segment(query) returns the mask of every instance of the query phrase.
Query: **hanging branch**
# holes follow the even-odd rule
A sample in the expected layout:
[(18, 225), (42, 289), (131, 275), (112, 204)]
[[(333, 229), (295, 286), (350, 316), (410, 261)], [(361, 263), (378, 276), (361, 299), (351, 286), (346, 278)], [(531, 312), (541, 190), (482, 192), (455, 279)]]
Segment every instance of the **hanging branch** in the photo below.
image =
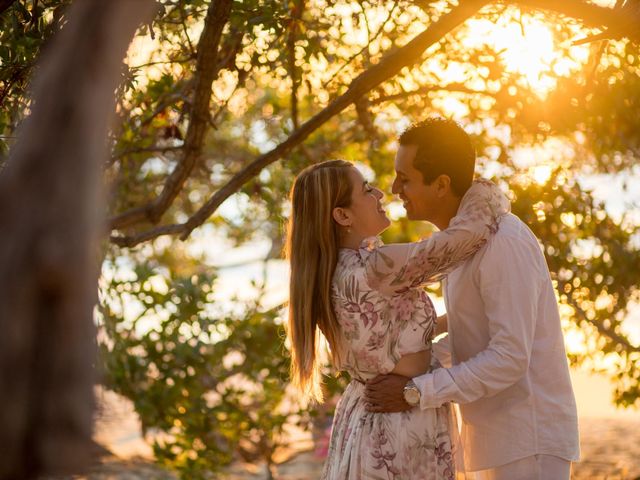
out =
[(375, 128), (374, 121), (374, 117), (369, 108), (372, 104), (366, 95), (355, 102), (356, 111), (359, 123), (367, 134), (372, 145), (374, 145), (378, 138), (378, 134)]
[(242, 50), (242, 44), (244, 37), (244, 31), (242, 27), (232, 25), (223, 45), (220, 54), (220, 59), (218, 65), (218, 69), (226, 69), (231, 71), (235, 70), (237, 74), (237, 81), (231, 93), (222, 103), (214, 114), (210, 114), (209, 118), (209, 122), (212, 128), (217, 129), (217, 121), (222, 114), (227, 108), (230, 101), (237, 92), (240, 87), (244, 86), (247, 77), (249, 72), (243, 69), (236, 68), (236, 60), (238, 55)]
[(283, 142), (268, 152), (260, 156), (237, 173), (204, 204), (197, 212), (184, 223), (160, 227), (133, 236), (112, 236), (111, 241), (117, 245), (131, 247), (143, 242), (162, 235), (179, 233), (182, 240), (186, 239), (193, 230), (204, 223), (224, 201), (238, 191), (241, 187), (252, 179), (264, 168), (280, 159), (301, 143), (312, 133), (372, 89), (399, 73), (401, 69), (413, 65), (419, 61), (427, 48), (440, 40), (453, 29), (478, 12), (487, 2), (483, 0), (468, 0), (453, 8), (407, 44), (382, 58), (378, 63), (362, 73), (353, 81), (347, 91), (302, 125)]
[[(369, 38), (367, 44), (354, 54), (344, 63), (338, 69), (327, 82), (324, 83), (323, 88), (327, 88), (333, 81), (350, 63), (361, 55), (370, 48), (370, 43), (377, 39), (381, 35), (389, 21), (390, 21), (397, 5), (395, 1), (385, 20), (380, 27), (376, 33), (373, 38)], [(366, 18), (366, 11), (364, 17)]]
[[(627, 351), (634, 352), (640, 352), (640, 346), (632, 345), (628, 339), (618, 334), (611, 329), (606, 329), (602, 323), (589, 318), (586, 313), (570, 295), (567, 295), (567, 302), (574, 310), (580, 319), (594, 326), (600, 334), (606, 337), (620, 345), (624, 346)], [(559, 285), (559, 291), (563, 286), (565, 284)]]
[(240, 87), (243, 86), (247, 75), (247, 72), (243, 70), (238, 70), (238, 80), (232, 91), (229, 95), (223, 102), (215, 113), (211, 117), (210, 123), (214, 129), (217, 128), (217, 122), (219, 118), (222, 114), (227, 108), (230, 101), (234, 96), (237, 92)]
[(197, 58), (197, 53), (194, 48), (193, 44), (190, 37), (186, 23), (185, 12), (183, 3), (181, 2), (177, 7), (179, 10), (180, 16), (180, 20), (184, 35), (187, 41), (187, 44), (191, 53), (191, 58)]
[(297, 95), (300, 81), (299, 76), (299, 70), (296, 65), (295, 50), (295, 45), (300, 22), (304, 8), (304, 0), (299, 0), (293, 3), (291, 18), (289, 24), (289, 30), (287, 40), (287, 49), (289, 69), (289, 73), (292, 82), (291, 101), (291, 113), (294, 129), (299, 129), (298, 106), (298, 100)]
[(202, 151), (205, 134), (209, 126), (209, 109), (212, 92), (212, 84), (218, 73), (218, 49), (223, 29), (229, 18), (231, 10), (232, 0), (221, 0), (211, 3), (206, 16), (204, 29), (198, 43), (195, 79), (194, 96), (190, 110), (190, 121), (183, 148), (184, 154), (174, 170), (166, 180), (163, 190), (159, 196), (148, 204), (122, 213), (111, 219), (110, 223), (111, 229), (121, 229), (142, 221), (158, 222), (180, 192), (186, 180), (191, 173)]
[(488, 96), (495, 97), (495, 95), (482, 90), (475, 90), (465, 86), (463, 83), (451, 83), (451, 84), (440, 86), (427, 86), (416, 89), (415, 90), (405, 91), (395, 94), (381, 96), (370, 100), (370, 104), (372, 106), (387, 102), (406, 98), (411, 96), (424, 95), (424, 94), (436, 91), (444, 91)]

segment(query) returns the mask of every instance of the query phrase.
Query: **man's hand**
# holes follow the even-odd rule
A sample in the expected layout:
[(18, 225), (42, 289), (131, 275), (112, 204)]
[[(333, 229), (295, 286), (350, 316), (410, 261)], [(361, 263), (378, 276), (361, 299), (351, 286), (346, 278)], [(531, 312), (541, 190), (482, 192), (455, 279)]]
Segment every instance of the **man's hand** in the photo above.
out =
[(370, 412), (383, 413), (401, 412), (413, 408), (404, 399), (403, 391), (410, 378), (395, 374), (389, 374), (387, 375), (380, 375), (366, 382), (365, 391), (366, 410)]

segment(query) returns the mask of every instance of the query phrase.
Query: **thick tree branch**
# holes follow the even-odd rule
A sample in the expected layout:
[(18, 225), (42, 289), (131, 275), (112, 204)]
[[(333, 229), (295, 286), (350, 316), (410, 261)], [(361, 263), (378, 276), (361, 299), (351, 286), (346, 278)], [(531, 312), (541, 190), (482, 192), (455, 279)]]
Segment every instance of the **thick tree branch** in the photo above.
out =
[(219, 45), (223, 30), (228, 20), (231, 10), (232, 0), (219, 0), (211, 3), (206, 16), (204, 29), (198, 43), (198, 54), (196, 65), (194, 98), (191, 104), (190, 121), (183, 149), (185, 154), (172, 173), (167, 178), (162, 192), (155, 200), (144, 206), (132, 209), (117, 216), (111, 220), (111, 228), (120, 229), (145, 220), (157, 223), (181, 190), (184, 183), (189, 176), (201, 154), (205, 135), (209, 125), (209, 112), (212, 89), (212, 84), (219, 70), (218, 65)]
[[(143, 241), (162, 235), (180, 232), (183, 240), (187, 238), (192, 230), (204, 223), (224, 201), (238, 191), (241, 187), (252, 179), (264, 168), (280, 159), (301, 143), (312, 133), (333, 117), (341, 112), (365, 94), (383, 82), (396, 75), (403, 68), (411, 66), (418, 62), (427, 48), (439, 41), (452, 30), (467, 19), (475, 14), (488, 2), (483, 0), (468, 0), (462, 2), (440, 18), (406, 45), (382, 58), (379, 63), (360, 74), (351, 84), (347, 91), (292, 133), (286, 140), (270, 151), (260, 156), (236, 174), (221, 188), (185, 223), (156, 228), (135, 236), (125, 237), (111, 236), (112, 242), (125, 246), (133, 246)], [(167, 232), (168, 227), (171, 231)]]
[(176, 224), (172, 225), (167, 225), (154, 228), (136, 235), (124, 237), (120, 236), (111, 236), (111, 242), (122, 247), (131, 247), (154, 238), (165, 235), (178, 235), (185, 232), (185, 224)]
[(566, 16), (580, 20), (586, 25), (592, 27), (606, 27), (610, 28), (612, 32), (619, 32), (621, 36), (626, 36), (636, 42), (640, 41), (640, 30), (638, 26), (640, 23), (640, 12), (636, 10), (633, 15), (623, 9), (618, 9), (603, 7), (581, 0), (506, 0), (505, 3), (523, 6), (550, 11), (558, 12)]

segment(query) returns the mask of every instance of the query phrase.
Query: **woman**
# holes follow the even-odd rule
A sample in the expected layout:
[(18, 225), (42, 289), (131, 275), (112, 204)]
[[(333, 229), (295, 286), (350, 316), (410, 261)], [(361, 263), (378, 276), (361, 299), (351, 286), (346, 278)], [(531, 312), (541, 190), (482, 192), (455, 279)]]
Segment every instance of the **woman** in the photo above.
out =
[(457, 215), (446, 230), (420, 242), (383, 246), (376, 237), (391, 224), (380, 203), (382, 192), (368, 184), (357, 169), (349, 162), (334, 160), (311, 166), (297, 177), (291, 192), (292, 211), (289, 224), (287, 250), (291, 265), (289, 327), (292, 357), (292, 382), (308, 397), (321, 400), (318, 349), (320, 331), (328, 341), (334, 366), (349, 373), (352, 379), (336, 409), (329, 451), (322, 479), (454, 479), (454, 470), (448, 426), (448, 407), (426, 410), (415, 407), (400, 413), (379, 414), (366, 412), (362, 397), (365, 381), (381, 373), (392, 373), (412, 377), (425, 373), (431, 364), (430, 345), (435, 328), (436, 316), (432, 303), (421, 287), (440, 278), (476, 252), (496, 229), (500, 217), (509, 211), (509, 203), (496, 186), (486, 181), (475, 182), (463, 198)]

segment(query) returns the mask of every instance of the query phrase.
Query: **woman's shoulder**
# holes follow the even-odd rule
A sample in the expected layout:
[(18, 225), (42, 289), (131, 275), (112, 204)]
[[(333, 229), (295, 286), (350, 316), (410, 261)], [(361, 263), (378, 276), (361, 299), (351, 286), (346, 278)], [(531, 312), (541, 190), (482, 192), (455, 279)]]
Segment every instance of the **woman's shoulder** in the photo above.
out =
[(338, 253), (338, 257), (333, 279), (334, 283), (342, 279), (347, 276), (351, 276), (356, 274), (358, 270), (362, 268), (362, 262), (358, 254), (358, 251), (353, 249), (341, 248)]
[(362, 268), (365, 264), (366, 260), (370, 255), (384, 244), (379, 237), (367, 237), (362, 241), (357, 249), (349, 248), (340, 248), (338, 252), (338, 261), (336, 270), (349, 270)]
[(341, 248), (338, 253), (338, 258), (336, 267), (333, 277), (333, 281), (334, 293), (344, 292), (346, 290), (352, 291), (354, 288), (361, 291), (370, 289), (366, 279), (366, 268), (367, 258), (374, 252), (378, 245), (383, 245), (380, 241), (373, 244), (363, 242), (359, 249)]

